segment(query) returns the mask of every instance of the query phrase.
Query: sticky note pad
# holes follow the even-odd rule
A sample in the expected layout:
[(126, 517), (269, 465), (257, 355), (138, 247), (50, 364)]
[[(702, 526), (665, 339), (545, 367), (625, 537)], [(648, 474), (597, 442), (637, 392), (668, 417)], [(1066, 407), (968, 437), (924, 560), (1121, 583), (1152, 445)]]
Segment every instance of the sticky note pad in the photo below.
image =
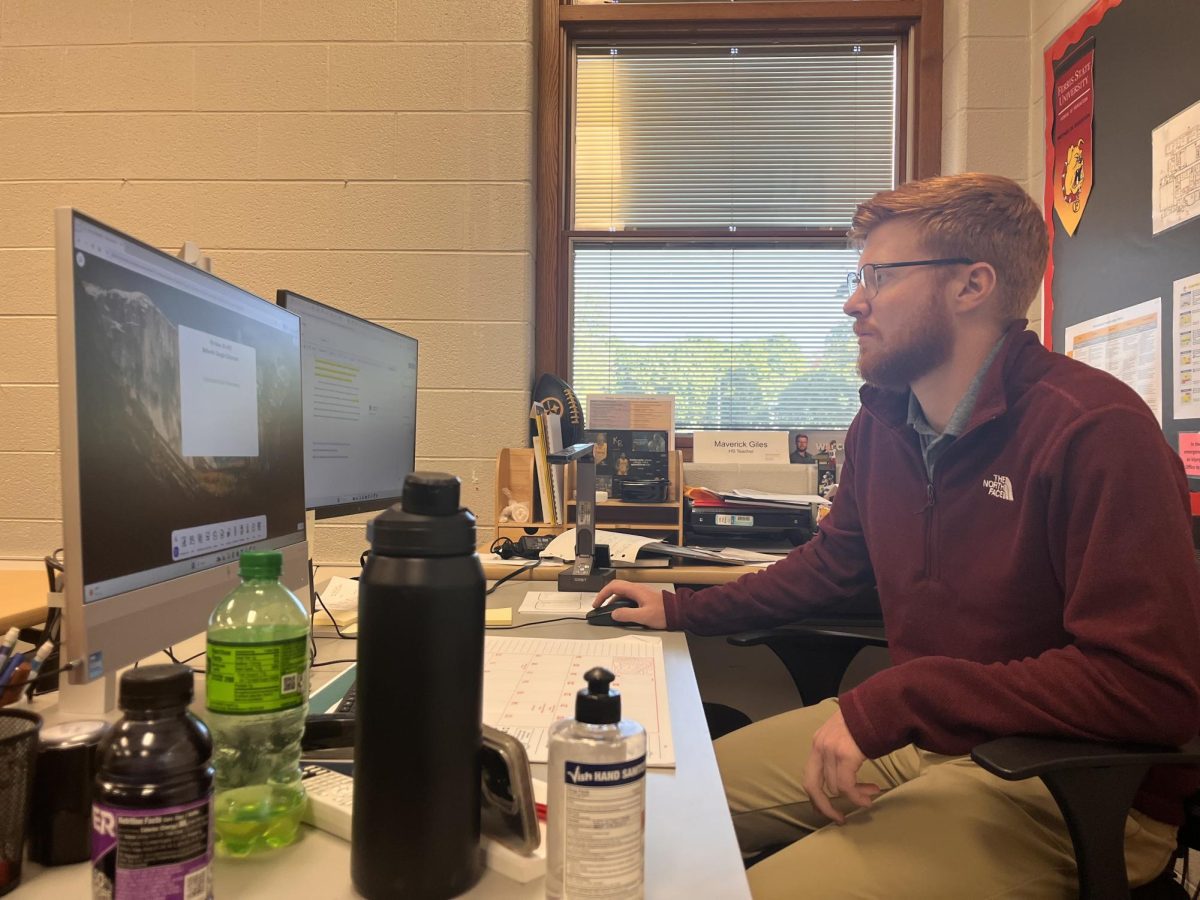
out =
[(504, 607), (502, 608), (488, 608), (485, 612), (485, 626), (494, 626), (511, 625), (513, 612), (511, 607)]

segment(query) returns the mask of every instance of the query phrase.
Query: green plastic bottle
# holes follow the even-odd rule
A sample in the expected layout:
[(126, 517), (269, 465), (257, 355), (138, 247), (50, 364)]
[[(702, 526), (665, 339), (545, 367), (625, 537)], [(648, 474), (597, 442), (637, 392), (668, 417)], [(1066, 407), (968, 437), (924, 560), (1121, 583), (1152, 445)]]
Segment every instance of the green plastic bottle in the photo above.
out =
[(239, 561), (242, 584), (220, 602), (210, 617), (207, 634), (206, 720), (214, 741), (215, 794), (214, 817), (218, 852), (237, 857), (289, 844), (296, 839), (306, 800), (299, 764), (301, 739), (307, 714), (309, 615), (301, 601), (279, 582), (283, 556), (277, 551), (243, 552)]

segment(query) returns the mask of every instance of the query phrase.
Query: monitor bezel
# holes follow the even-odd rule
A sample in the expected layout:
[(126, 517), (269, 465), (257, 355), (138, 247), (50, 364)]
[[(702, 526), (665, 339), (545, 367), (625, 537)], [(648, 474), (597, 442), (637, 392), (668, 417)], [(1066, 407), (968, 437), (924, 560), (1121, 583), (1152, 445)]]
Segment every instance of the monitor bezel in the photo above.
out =
[[(401, 501), (402, 485), (401, 490), (396, 495), (368, 500), (318, 506), (310, 506), (306, 497), (306, 509), (313, 513), (315, 519), (321, 520), (384, 510)], [(355, 319), (391, 335), (412, 341), (416, 352), (416, 362), (418, 375), (420, 370), (420, 344), (417, 338), (400, 332), (295, 291), (281, 288), (276, 292), (276, 304), (286, 309), (289, 297), (327, 309), (340, 315)], [(414, 426), (412, 447), (413, 469), (416, 470), (416, 429)], [(293, 310), (289, 310), (300, 317), (303, 341), (304, 317)], [(414, 398), (414, 418), (416, 411), (416, 402)]]
[[(236, 561), (168, 578), (160, 582), (84, 603), (85, 586), (81, 564), (83, 549), (76, 354), (74, 265), (76, 220), (83, 220), (179, 265), (189, 264), (117, 228), (72, 207), (55, 208), (55, 262), (59, 395), (60, 452), (64, 553), (63, 603), (65, 656), (72, 664), (68, 679), (74, 685), (113, 675), (115, 671), (165, 647), (203, 633), (217, 601), (240, 583)], [(306, 529), (295, 532), (295, 540), (278, 547), (284, 558), (283, 582), (305, 598), (309, 581)], [(271, 302), (194, 266), (193, 270), (264, 303)]]

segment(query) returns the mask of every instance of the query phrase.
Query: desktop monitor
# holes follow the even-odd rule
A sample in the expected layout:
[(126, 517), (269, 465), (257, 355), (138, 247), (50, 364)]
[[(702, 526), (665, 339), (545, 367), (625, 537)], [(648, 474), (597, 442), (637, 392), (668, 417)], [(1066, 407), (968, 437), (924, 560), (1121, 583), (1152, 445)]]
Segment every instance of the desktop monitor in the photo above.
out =
[(414, 468), (418, 343), (415, 339), (287, 290), (278, 291), (277, 304), (300, 316), (303, 373), (306, 505), (318, 519), (384, 509), (400, 500), (405, 478)]
[(237, 584), (240, 551), (278, 549), (284, 554), (284, 582), (298, 590), (307, 583), (299, 320), (294, 314), (70, 208), (56, 210), (56, 260), (65, 577), (64, 624), (67, 659), (78, 662), (70, 675), (72, 684), (108, 680), (103, 700), (86, 704), (111, 709), (114, 671), (157, 650), (202, 632), (216, 603)]

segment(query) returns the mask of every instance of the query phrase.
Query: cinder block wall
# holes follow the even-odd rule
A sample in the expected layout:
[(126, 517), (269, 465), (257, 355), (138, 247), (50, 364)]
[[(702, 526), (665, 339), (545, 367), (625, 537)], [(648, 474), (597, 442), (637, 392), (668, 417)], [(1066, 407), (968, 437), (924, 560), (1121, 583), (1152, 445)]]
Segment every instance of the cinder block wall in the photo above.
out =
[[(479, 514), (484, 538), (493, 524), (493, 465), (498, 448), (523, 444), (532, 358), (533, 0), (193, 0), (0, 0), (0, 299), (0, 558), (36, 558), (61, 545), (52, 209), (71, 204), (170, 252), (192, 239), (213, 257), (213, 271), (267, 298), (286, 286), (419, 338), (418, 467), (452, 471), (464, 480), (464, 502)], [(312, 554), (319, 563), (357, 559), (367, 516), (318, 524)]]
[[(1030, 0), (945, 0), (943, 83), (943, 172), (984, 171), (1011, 177), (1037, 198), (1040, 188), (1031, 182), (1027, 147), (1036, 128), (1031, 124), (1029, 103), (1030, 55)], [(1040, 298), (1031, 305), (1028, 315), (1031, 330), (1039, 331), (1041, 315)]]

